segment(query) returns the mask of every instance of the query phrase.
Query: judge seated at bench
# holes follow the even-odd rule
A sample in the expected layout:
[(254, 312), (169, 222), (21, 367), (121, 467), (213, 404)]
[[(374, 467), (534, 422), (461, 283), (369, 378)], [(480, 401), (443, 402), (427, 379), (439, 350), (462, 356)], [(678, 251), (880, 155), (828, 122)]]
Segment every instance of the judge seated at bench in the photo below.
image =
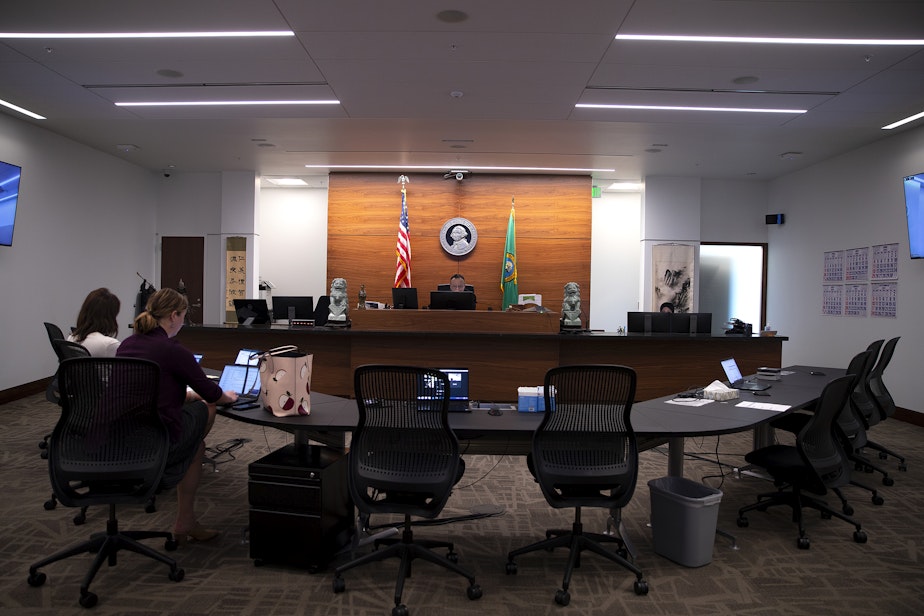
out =
[(460, 292), (465, 291), (474, 293), (474, 289), (473, 285), (467, 284), (465, 282), (464, 276), (458, 273), (451, 275), (449, 284), (439, 284), (436, 290), (443, 291), (451, 291)]

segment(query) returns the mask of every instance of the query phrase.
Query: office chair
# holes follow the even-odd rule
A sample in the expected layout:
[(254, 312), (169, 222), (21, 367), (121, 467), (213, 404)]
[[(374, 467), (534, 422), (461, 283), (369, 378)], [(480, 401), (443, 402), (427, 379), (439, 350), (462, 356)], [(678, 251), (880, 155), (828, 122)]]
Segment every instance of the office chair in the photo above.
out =
[(797, 435), (795, 445), (772, 445), (752, 451), (745, 456), (745, 461), (766, 469), (779, 489), (775, 492), (759, 494), (757, 502), (739, 509), (737, 525), (743, 528), (750, 525), (745, 513), (752, 510), (765, 511), (771, 506), (788, 505), (792, 509), (793, 519), (798, 525), (797, 547), (801, 549), (810, 549), (810, 540), (805, 535), (803, 509), (807, 507), (817, 509), (823, 518), (837, 517), (855, 526), (854, 541), (865, 544), (867, 537), (860, 524), (846, 515), (831, 508), (822, 500), (811, 495), (823, 496), (830, 490), (848, 485), (850, 478), (849, 462), (835, 433), (834, 422), (836, 415), (843, 410), (857, 376), (847, 375), (831, 381), (826, 385), (806, 426)]
[[(895, 348), (900, 337), (896, 337), (889, 340), (884, 344), (879, 358), (869, 375), (866, 383), (867, 387), (866, 392), (877, 408), (878, 414), (872, 414), (867, 423), (869, 428), (893, 416), (896, 410), (895, 402), (883, 381), (883, 373), (891, 361)], [(907, 471), (907, 466), (905, 458), (899, 454), (872, 440), (868, 440), (866, 446), (877, 451), (879, 459), (886, 460), (890, 456), (899, 460), (899, 471)]]
[[(570, 602), (569, 586), (574, 568), (579, 567), (582, 550), (592, 551), (635, 573), (634, 592), (639, 595), (647, 594), (648, 586), (640, 569), (628, 561), (626, 544), (619, 536), (584, 532), (581, 520), (582, 507), (595, 507), (609, 510), (622, 508), (633, 496), (638, 474), (638, 453), (636, 439), (630, 423), (630, 412), (636, 390), (636, 372), (629, 367), (604, 365), (577, 365), (549, 369), (544, 380), (545, 409), (543, 418), (533, 437), (532, 451), (527, 462), (547, 501), (553, 508), (575, 508), (574, 522), (570, 531), (548, 530), (545, 540), (509, 552), (506, 573), (515, 575), (519, 569), (514, 558), (529, 552), (567, 547), (570, 551), (561, 588), (555, 593), (555, 602), (564, 606)], [(603, 543), (616, 543), (616, 552), (605, 549)]]
[[(463, 476), (458, 441), (449, 425), (448, 412), (450, 389), (448, 377), (438, 370), (402, 366), (367, 365), (358, 367), (354, 374), (354, 385), (359, 417), (348, 458), (350, 495), (361, 514), (400, 514), (405, 516), (401, 538), (376, 540), (376, 546), (383, 544), (389, 546), (357, 558), (337, 568), (333, 582), (334, 593), (345, 591), (344, 572), (359, 566), (393, 557), (401, 559), (395, 590), (392, 616), (408, 616), (408, 607), (401, 602), (405, 579), (411, 575), (412, 560), (420, 558), (468, 578), (467, 596), (471, 601), (480, 598), (483, 592), (472, 575), (456, 564), (458, 557), (451, 542), (414, 539), (410, 518), (414, 516), (433, 519), (442, 511), (454, 485)], [(443, 559), (432, 550), (438, 547), (448, 548), (448, 555)], [(420, 398), (425, 386), (428, 393), (426, 399)]]
[[(61, 329), (56, 325), (45, 321), (44, 324), (49, 341), (57, 356), (57, 351), (54, 347), (55, 340), (64, 340), (65, 337)], [(57, 374), (55, 374), (50, 381), (46, 390), (46, 399), (54, 404), (58, 404), (57, 391)], [(48, 435), (39, 444), (40, 449), (46, 449)]]
[[(848, 399), (843, 408), (836, 416), (834, 427), (839, 438), (847, 458), (855, 462), (859, 459), (854, 449), (856, 444), (862, 444), (866, 442), (866, 437), (864, 427), (852, 402)], [(783, 416), (771, 422), (771, 426), (776, 429), (782, 429), (796, 435), (810, 422), (812, 415), (808, 413), (795, 412)], [(846, 370), (846, 374), (859, 378), (870, 361), (873, 351), (868, 349), (859, 353), (852, 358)], [(879, 495), (877, 490), (862, 483), (851, 476), (849, 484), (871, 492), (871, 500), (873, 504), (878, 506), (884, 504), (884, 499)], [(839, 487), (833, 487), (832, 492), (841, 500), (843, 513), (847, 515), (853, 515), (854, 511)]]
[[(89, 357), (90, 355), (88, 350), (80, 344), (74, 342), (70, 342), (62, 338), (58, 339), (52, 340), (52, 346), (60, 363), (67, 359), (81, 357)], [(87, 506), (82, 506), (78, 514), (74, 515), (73, 522), (76, 525), (82, 525), (86, 520)], [(52, 435), (50, 432), (39, 445), (42, 450), (41, 456), (44, 460), (48, 458), (48, 442)], [(57, 498), (53, 492), (51, 496), (43, 505), (46, 510), (54, 510), (57, 504)], [(53, 379), (56, 403), (61, 404), (57, 374)]]
[(80, 587), (79, 604), (85, 608), (94, 607), (99, 597), (88, 589), (102, 564), (116, 565), (118, 551), (126, 549), (159, 561), (169, 566), (169, 580), (182, 581), (184, 573), (174, 560), (141, 543), (141, 539), (164, 538), (166, 550), (175, 550), (177, 545), (172, 533), (148, 531), (120, 531), (116, 514), (116, 505), (147, 502), (161, 483), (170, 446), (169, 436), (157, 410), (159, 367), (152, 361), (130, 358), (84, 358), (65, 359), (60, 366), (59, 377), (62, 412), (49, 443), (49, 472), (53, 491), (62, 504), (72, 507), (104, 504), (109, 506), (109, 517), (105, 533), (94, 533), (89, 539), (35, 563), (29, 568), (28, 585), (35, 587), (43, 585), (47, 578), (40, 569), (52, 563), (78, 554), (89, 553), (96, 555)]

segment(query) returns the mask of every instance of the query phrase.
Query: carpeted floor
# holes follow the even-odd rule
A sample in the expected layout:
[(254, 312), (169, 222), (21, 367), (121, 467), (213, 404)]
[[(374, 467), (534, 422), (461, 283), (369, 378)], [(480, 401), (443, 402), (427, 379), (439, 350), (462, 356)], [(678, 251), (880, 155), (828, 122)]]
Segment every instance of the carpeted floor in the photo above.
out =
[[(569, 527), (574, 511), (549, 508), (520, 457), (466, 456), (467, 471), (444, 511), (444, 517), (468, 514), (476, 505), (501, 505), (505, 513), (484, 519), (415, 529), (415, 535), (455, 540), (460, 564), (474, 573), (485, 594), (476, 603), (466, 599), (466, 580), (419, 561), (405, 589), (404, 600), (413, 616), (472, 614), (512, 615), (558, 613), (659, 615), (924, 614), (924, 523), (924, 429), (894, 420), (875, 427), (874, 439), (906, 454), (909, 472), (898, 472), (894, 461), (885, 462), (895, 478), (895, 486), (883, 487), (879, 476), (860, 473), (862, 481), (877, 487), (886, 504), (875, 507), (866, 492), (851, 487), (846, 492), (870, 540), (865, 545), (852, 542), (853, 526), (809, 513), (807, 524), (812, 549), (805, 551), (796, 548), (796, 528), (787, 509), (751, 513), (749, 528), (736, 527), (737, 509), (773, 487), (766, 481), (732, 474), (750, 448), (750, 434), (687, 440), (687, 450), (712, 461), (688, 458), (685, 476), (722, 490), (718, 528), (736, 535), (736, 550), (729, 539), (717, 535), (711, 564), (696, 568), (683, 567), (653, 552), (648, 481), (666, 474), (666, 451), (643, 452), (635, 498), (624, 511), (624, 522), (650, 587), (649, 595), (638, 596), (631, 590), (635, 576), (594, 555), (586, 554), (571, 583), (571, 605), (562, 608), (553, 602), (565, 561), (565, 551), (535, 553), (518, 558), (519, 575), (505, 576), (506, 552), (542, 538), (547, 527)], [(224, 532), (216, 542), (186, 547), (174, 553), (187, 575), (181, 583), (168, 581), (166, 567), (130, 553), (120, 555), (116, 568), (104, 567), (90, 588), (99, 595), (99, 603), (90, 613), (77, 605), (78, 589), (91, 557), (84, 554), (47, 567), (48, 583), (36, 589), (26, 583), (29, 564), (105, 527), (105, 510), (91, 509), (85, 526), (72, 525), (73, 510), (60, 506), (51, 511), (42, 508), (50, 493), (46, 469), (37, 445), (57, 419), (57, 408), (38, 395), (0, 406), (0, 457), (3, 572), (0, 576), (0, 611), (17, 614), (248, 615), (261, 616), (390, 614), (396, 571), (395, 561), (370, 565), (345, 574), (347, 592), (333, 594), (330, 570), (318, 573), (267, 564), (256, 568), (249, 556), (244, 529), (248, 523), (247, 464), (292, 440), (288, 434), (219, 418), (207, 444), (212, 448), (246, 439), (242, 446), (217, 457), (217, 472), (207, 472), (199, 493), (198, 508), (201, 521)], [(158, 496), (158, 512), (148, 515), (139, 508), (125, 508), (119, 513), (122, 528), (170, 530), (175, 503), (173, 491)], [(605, 528), (605, 511), (584, 511), (585, 528), (599, 532)]]

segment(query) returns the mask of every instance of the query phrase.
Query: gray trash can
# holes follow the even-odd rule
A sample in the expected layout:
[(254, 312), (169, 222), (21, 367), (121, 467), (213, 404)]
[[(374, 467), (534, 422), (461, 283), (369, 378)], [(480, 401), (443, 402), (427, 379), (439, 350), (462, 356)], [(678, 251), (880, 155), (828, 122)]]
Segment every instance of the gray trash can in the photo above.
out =
[(667, 476), (649, 480), (651, 507), (651, 520), (654, 550), (658, 554), (687, 567), (698, 567), (711, 563), (716, 530), (719, 506), (722, 496), (721, 491), (682, 477)]

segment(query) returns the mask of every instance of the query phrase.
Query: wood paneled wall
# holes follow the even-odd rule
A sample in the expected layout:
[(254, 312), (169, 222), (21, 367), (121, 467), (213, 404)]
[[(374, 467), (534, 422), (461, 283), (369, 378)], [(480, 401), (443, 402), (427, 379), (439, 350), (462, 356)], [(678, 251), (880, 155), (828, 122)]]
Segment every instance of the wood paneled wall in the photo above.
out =
[[(417, 288), (421, 307), (429, 302), (429, 292), (458, 272), (464, 275), (467, 283), (474, 285), (480, 310), (500, 310), (503, 296), (500, 287), (502, 263), (511, 197), (515, 198), (518, 271), (520, 293), (542, 293), (544, 306), (559, 312), (565, 283), (573, 280), (580, 284), (584, 318), (590, 313), (591, 181), (589, 176), (472, 174), (462, 181), (443, 179), (442, 174), (413, 174), (406, 187), (412, 255), (412, 284)], [(334, 277), (347, 278), (351, 303), (355, 306), (360, 285), (365, 283), (368, 300), (391, 303), (396, 257), (395, 253), (401, 198), (398, 174), (363, 174), (331, 173), (329, 182), (327, 283)], [(454, 216), (470, 219), (479, 234), (475, 250), (463, 257), (448, 255), (440, 245), (441, 226)]]

